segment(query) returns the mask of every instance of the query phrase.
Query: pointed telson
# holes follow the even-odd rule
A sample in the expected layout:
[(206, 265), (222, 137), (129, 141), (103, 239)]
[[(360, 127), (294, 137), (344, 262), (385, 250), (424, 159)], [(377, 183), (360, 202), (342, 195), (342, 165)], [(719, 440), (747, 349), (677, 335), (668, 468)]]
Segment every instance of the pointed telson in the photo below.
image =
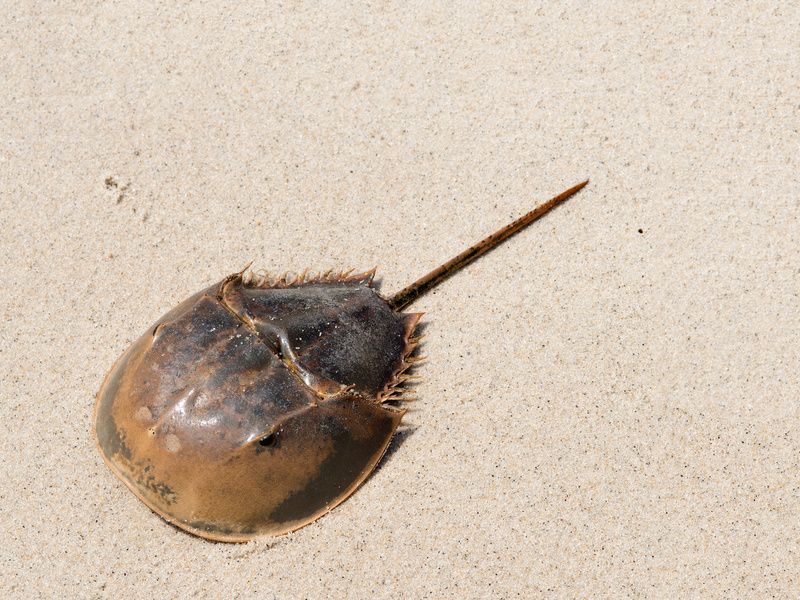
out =
[(413, 302), (419, 297), (437, 285), (481, 256), (499, 245), (540, 218), (556, 206), (576, 193), (588, 184), (588, 179), (572, 187), (558, 195), (469, 248), (460, 254), (402, 290), (387, 300), (394, 310), (401, 310)]

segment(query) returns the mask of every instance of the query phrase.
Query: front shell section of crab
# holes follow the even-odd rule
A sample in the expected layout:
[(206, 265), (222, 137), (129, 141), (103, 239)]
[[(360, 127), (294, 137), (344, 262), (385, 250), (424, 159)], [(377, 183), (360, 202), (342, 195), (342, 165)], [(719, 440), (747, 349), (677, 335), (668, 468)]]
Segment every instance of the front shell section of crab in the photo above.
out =
[(244, 541), (263, 534), (278, 535), (309, 524), (344, 500), (365, 480), (383, 455), (405, 412), (390, 402), (405, 376), (415, 344), (412, 334), (420, 314), (395, 312), (372, 285), (372, 272), (355, 276), (339, 275), (274, 282), (258, 281), (235, 274), (184, 301), (145, 332), (115, 363), (98, 393), (95, 414), (96, 437), (106, 463), (146, 505), (173, 524), (202, 537), (224, 541)]

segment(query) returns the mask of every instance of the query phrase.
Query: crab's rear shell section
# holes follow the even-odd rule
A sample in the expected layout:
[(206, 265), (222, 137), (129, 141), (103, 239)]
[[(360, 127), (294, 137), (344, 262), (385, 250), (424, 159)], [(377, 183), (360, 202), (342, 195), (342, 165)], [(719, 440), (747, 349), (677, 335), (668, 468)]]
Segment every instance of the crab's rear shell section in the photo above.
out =
[(405, 411), (384, 402), (401, 382), (415, 344), (411, 336), (420, 315), (396, 313), (372, 286), (372, 272), (356, 276), (338, 276), (274, 283), (249, 281), (237, 273), (186, 300), (151, 327), (117, 360), (98, 393), (95, 421), (97, 439), (106, 463), (151, 509), (179, 527), (213, 540), (243, 541), (262, 534), (281, 534), (310, 523), (348, 497), (366, 478), (383, 455)]

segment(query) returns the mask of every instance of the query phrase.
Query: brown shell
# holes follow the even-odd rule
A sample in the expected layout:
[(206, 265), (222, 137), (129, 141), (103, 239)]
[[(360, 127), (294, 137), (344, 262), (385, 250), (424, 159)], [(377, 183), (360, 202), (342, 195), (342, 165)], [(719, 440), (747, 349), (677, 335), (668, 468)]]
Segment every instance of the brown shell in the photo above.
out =
[(214, 540), (244, 541), (263, 534), (282, 534), (312, 522), (347, 498), (366, 478), (381, 459), (405, 411), (389, 403), (403, 379), (415, 342), (411, 336), (420, 314), (395, 312), (373, 287), (371, 272), (355, 276), (343, 274), (274, 282), (233, 275), (184, 301), (145, 332), (115, 363), (98, 393), (95, 414), (96, 437), (106, 463), (146, 505), (170, 522), (194, 534)]

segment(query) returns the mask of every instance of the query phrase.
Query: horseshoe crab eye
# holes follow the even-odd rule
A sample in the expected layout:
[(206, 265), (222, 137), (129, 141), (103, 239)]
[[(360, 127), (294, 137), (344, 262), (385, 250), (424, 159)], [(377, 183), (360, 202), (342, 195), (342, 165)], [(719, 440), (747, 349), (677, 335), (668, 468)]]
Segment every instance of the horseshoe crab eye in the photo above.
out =
[(258, 444), (263, 447), (270, 447), (274, 445), (277, 439), (277, 433), (271, 433), (259, 440)]

